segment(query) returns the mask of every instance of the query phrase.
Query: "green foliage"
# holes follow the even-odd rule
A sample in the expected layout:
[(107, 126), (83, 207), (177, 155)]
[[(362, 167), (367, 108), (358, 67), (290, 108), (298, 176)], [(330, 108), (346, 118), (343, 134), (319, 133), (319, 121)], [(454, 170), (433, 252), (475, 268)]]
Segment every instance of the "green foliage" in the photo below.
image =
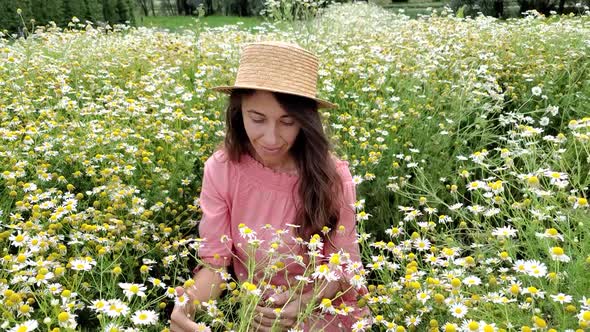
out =
[(65, 22), (64, 17), (64, 0), (31, 0), (32, 15), (37, 23), (37, 25), (45, 25), (52, 21), (53, 21), (57, 24), (62, 24)]
[(85, 1), (83, 0), (63, 0), (64, 8), (64, 15), (63, 20), (68, 23), (72, 17), (76, 17), (80, 19), (84, 18), (87, 11)]
[(323, 7), (333, 2), (332, 0), (274, 0), (265, 0), (264, 7), (260, 14), (274, 21), (283, 21), (306, 20), (319, 16)]
[(464, 18), (465, 16), (464, 12), (465, 12), (466, 5), (461, 6), (457, 11), (456, 16), (456, 17), (460, 18)]
[(85, 0), (85, 2), (86, 12), (84, 16), (82, 16), (83, 18), (90, 21), (95, 22), (99, 21), (103, 19), (103, 11), (102, 4), (100, 1), (94, 0)]
[[(133, 0), (0, 0), (0, 31), (5, 30), (11, 32), (22, 31), (25, 26), (29, 31), (33, 26), (46, 25), (52, 21), (58, 25), (63, 26), (69, 22), (75, 17), (82, 21), (87, 20), (93, 22), (108, 22), (112, 24), (129, 22), (135, 25), (134, 8), (134, 4)], [(17, 14), (17, 8), (21, 9), (23, 20)], [(34, 19), (34, 24), (31, 23), (31, 19)]]
[(456, 17), (462, 17), (469, 16), (474, 17), (480, 12), (486, 16), (503, 17), (503, 10), (504, 0), (451, 0), (450, 3), (451, 8), (456, 12), (461, 11), (461, 14)]
[[(31, 4), (31, 0), (2, 0), (0, 3), (0, 32), (4, 30), (14, 32), (18, 30), (21, 34), (24, 24), (23, 20), (30, 20), (32, 17)], [(21, 13), (21, 14), (16, 13), (19, 8)]]
[(212, 8), (214, 13), (217, 13), (225, 16), (234, 14), (238, 11), (235, 9), (239, 6), (240, 0), (212, 0)]
[(264, 0), (251, 0), (249, 1), (248, 2), (248, 12), (254, 15), (258, 15), (264, 8)]

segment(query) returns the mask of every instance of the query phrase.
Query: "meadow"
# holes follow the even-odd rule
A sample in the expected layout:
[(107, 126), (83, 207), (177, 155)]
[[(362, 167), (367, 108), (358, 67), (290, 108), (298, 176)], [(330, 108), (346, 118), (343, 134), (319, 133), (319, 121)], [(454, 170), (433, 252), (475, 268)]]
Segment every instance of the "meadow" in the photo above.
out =
[[(0, 329), (11, 331), (163, 331), (173, 303), (187, 301), (175, 295), (174, 286), (189, 284), (198, 248), (207, 243), (198, 237), (199, 197), (203, 164), (223, 137), (225, 97), (207, 88), (234, 82), (240, 43), (259, 40), (294, 41), (320, 56), (319, 95), (340, 105), (336, 111), (322, 111), (323, 120), (339, 157), (348, 161), (357, 186), (356, 215), (364, 268), (353, 268), (349, 283), (369, 290), (357, 299), (360, 306), (370, 308), (372, 317), (356, 321), (354, 331), (590, 331), (590, 106), (590, 15), (546, 17), (532, 13), (521, 19), (458, 18), (445, 9), (415, 20), (363, 3), (333, 5), (318, 19), (278, 27), (267, 21), (246, 29), (238, 24), (207, 28), (198, 25), (175, 33), (144, 27), (115, 26), (107, 29), (73, 21), (67, 29), (46, 26), (24, 40), (0, 39), (0, 303)], [(202, 329), (248, 331), (250, 308), (268, 284), (227, 280), (223, 298), (203, 304), (205, 311), (198, 317)], [(330, 264), (311, 267), (306, 280), (323, 279), (346, 262), (345, 256), (330, 256)], [(332, 306), (329, 299), (318, 299), (312, 310), (350, 315), (349, 308)], [(317, 238), (302, 239), (311, 252), (318, 252)], [(283, 266), (279, 256), (269, 269), (277, 273)], [(254, 233), (244, 225), (243, 229), (256, 245)]]

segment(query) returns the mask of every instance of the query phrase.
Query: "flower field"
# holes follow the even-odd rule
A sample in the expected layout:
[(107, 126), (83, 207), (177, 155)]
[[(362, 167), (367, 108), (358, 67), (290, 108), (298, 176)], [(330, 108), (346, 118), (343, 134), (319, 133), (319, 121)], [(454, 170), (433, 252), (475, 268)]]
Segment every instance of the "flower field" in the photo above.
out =
[[(521, 19), (501, 22), (491, 18), (460, 19), (444, 11), (415, 20), (362, 3), (331, 6), (319, 20), (280, 29), (268, 23), (249, 30), (235, 26), (179, 33), (121, 26), (107, 30), (75, 21), (67, 30), (45, 26), (25, 40), (0, 39), (0, 304), (0, 330), (17, 331), (163, 331), (173, 303), (185, 301), (175, 295), (174, 286), (189, 284), (198, 248), (207, 243), (198, 238), (199, 194), (203, 165), (223, 136), (225, 97), (207, 88), (234, 82), (241, 42), (277, 39), (296, 42), (320, 56), (320, 96), (339, 104), (339, 110), (323, 113), (323, 121), (340, 157), (349, 161), (357, 186), (357, 220), (364, 270), (356, 269), (349, 283), (369, 289), (357, 302), (373, 314), (356, 322), (355, 331), (590, 331), (590, 16), (547, 18), (533, 14)], [(199, 318), (203, 329), (247, 331), (247, 305), (268, 285), (228, 281), (226, 294), (216, 302), (205, 303), (206, 310)], [(332, 307), (328, 299), (318, 299), (317, 309), (348, 316), (347, 307)], [(305, 278), (327, 278), (321, 267), (338, 268), (339, 260), (330, 258), (330, 266), (320, 266)], [(319, 247), (317, 237), (306, 242), (311, 252)]]

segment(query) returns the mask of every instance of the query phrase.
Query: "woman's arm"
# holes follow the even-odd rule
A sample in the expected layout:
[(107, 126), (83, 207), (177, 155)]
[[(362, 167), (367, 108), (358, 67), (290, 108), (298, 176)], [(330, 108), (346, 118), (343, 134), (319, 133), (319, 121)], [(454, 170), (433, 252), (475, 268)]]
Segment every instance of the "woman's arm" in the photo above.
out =
[[(193, 277), (194, 284), (188, 288), (178, 287), (176, 289), (177, 296), (187, 295), (189, 298), (188, 302), (183, 306), (175, 305), (171, 317), (170, 328), (171, 332), (191, 332), (197, 330), (198, 326), (193, 320), (197, 308), (200, 308), (201, 303), (216, 299), (221, 295), (222, 291), (220, 285), (224, 282), (220, 275), (219, 270), (215, 270), (210, 268), (202, 268), (197, 271)], [(225, 270), (225, 266), (221, 269)]]
[[(205, 268), (205, 267), (198, 270), (193, 276), (194, 284), (186, 289), (186, 293), (188, 294), (191, 301), (199, 307), (201, 303), (216, 299), (221, 295), (222, 291), (220, 286), (224, 281), (221, 277), (219, 269)], [(227, 273), (227, 269), (222, 266), (222, 272)]]

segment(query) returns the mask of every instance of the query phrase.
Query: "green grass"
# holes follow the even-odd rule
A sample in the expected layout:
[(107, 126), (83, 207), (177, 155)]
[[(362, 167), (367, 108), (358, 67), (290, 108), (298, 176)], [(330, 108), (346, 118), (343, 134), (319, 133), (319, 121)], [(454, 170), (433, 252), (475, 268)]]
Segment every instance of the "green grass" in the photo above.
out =
[[(177, 32), (186, 29), (191, 29), (197, 22), (195, 16), (149, 16), (145, 17), (141, 17), (138, 23), (141, 26), (162, 28)], [(251, 28), (258, 25), (264, 21), (264, 18), (260, 17), (219, 16), (212, 15), (210, 16), (202, 17), (200, 20), (200, 25), (208, 27), (219, 27), (227, 25), (233, 25), (239, 22), (243, 22), (242, 28)]]
[(411, 8), (426, 8), (431, 7), (435, 8), (442, 7), (447, 4), (448, 4), (448, 2), (444, 2), (439, 1), (435, 2), (423, 2), (417, 3), (399, 2), (395, 2), (385, 6), (383, 7), (388, 9), (395, 8), (402, 8), (406, 9)]
[(396, 2), (383, 7), (386, 9), (398, 13), (399, 9), (404, 9), (404, 14), (412, 18), (416, 18), (419, 14), (426, 15), (432, 13), (432, 9), (436, 9), (440, 11), (448, 2), (442, 2), (426, 2), (418, 3)]

